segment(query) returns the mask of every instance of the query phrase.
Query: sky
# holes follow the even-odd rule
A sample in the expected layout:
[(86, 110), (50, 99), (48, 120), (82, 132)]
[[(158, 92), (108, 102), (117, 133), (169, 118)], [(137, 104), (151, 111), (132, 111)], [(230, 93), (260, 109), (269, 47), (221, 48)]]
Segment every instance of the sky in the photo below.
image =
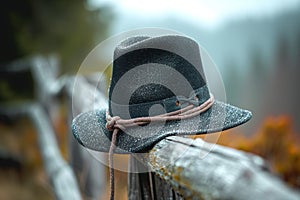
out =
[(142, 17), (160, 18), (168, 16), (174, 16), (186, 19), (192, 23), (196, 23), (207, 28), (214, 28), (220, 26), (225, 22), (232, 19), (247, 17), (260, 17), (271, 16), (283, 11), (300, 5), (300, 0), (227, 0), (153, 0), (149, 1), (133, 0), (90, 0), (89, 6), (93, 7), (97, 7), (105, 5), (110, 5), (119, 16), (123, 16), (133, 14)]

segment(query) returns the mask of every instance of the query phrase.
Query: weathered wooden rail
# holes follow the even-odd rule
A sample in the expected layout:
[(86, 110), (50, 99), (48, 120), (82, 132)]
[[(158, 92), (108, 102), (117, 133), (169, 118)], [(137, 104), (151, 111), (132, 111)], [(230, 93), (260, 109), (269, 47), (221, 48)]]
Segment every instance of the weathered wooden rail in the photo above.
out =
[(206, 143), (201, 139), (195, 139), (172, 136), (165, 139), (156, 144), (147, 157), (141, 158), (148, 167), (169, 184), (186, 199), (212, 199), (251, 200), (262, 199), (267, 200), (300, 199), (300, 193), (295, 191), (288, 187), (277, 177), (270, 173), (263, 159), (257, 156), (240, 151), (218, 145), (212, 146), (213, 144)]
[[(132, 154), (130, 160), (130, 168), (134, 171), (143, 171), (143, 173), (129, 173), (128, 192), (128, 199), (132, 200), (170, 199), (178, 200), (185, 199), (245, 200), (268, 199), (276, 200), (289, 199), (293, 200), (300, 199), (300, 193), (288, 187), (277, 177), (269, 172), (264, 160), (257, 156), (233, 149), (208, 143), (203, 140), (172, 136), (168, 137), (156, 144), (148, 154)], [(90, 190), (91, 195), (95, 198), (99, 197), (105, 181), (104, 167), (95, 160), (81, 147), (76, 143), (74, 139), (70, 139), (70, 152), (71, 166), (81, 173), (85, 171), (86, 180), (85, 185), (78, 185), (73, 172), (68, 164), (61, 156), (56, 141), (49, 113), (57, 94), (62, 93), (68, 98), (69, 124), (73, 117), (72, 110), (77, 114), (91, 109), (104, 107), (106, 101), (105, 96), (95, 89), (95, 83), (89, 81), (83, 77), (77, 77), (78, 90), (79, 94), (73, 95), (73, 89), (75, 77), (64, 77), (57, 80), (42, 58), (36, 58), (31, 61), (34, 79), (38, 87), (36, 101), (28, 104), (8, 106), (0, 106), (0, 115), (12, 116), (26, 115), (30, 117), (38, 131), (40, 148), (47, 174), (52, 184), (57, 199), (81, 199), (79, 187), (84, 190)], [(11, 68), (12, 71), (19, 68)]]
[(254, 200), (258, 199), (271, 200), (278, 200), (289, 199), (293, 200), (300, 199), (300, 193), (284, 184), (280, 179), (270, 172), (264, 160), (258, 156), (222, 146), (208, 143), (199, 138), (195, 139), (175, 136), (171, 136), (164, 139), (155, 145), (148, 154), (136, 154), (132, 156), (130, 164), (135, 171), (138, 170), (144, 171), (148, 168), (153, 172), (145, 173), (133, 173), (129, 175), (129, 199), (166, 199), (221, 200)]

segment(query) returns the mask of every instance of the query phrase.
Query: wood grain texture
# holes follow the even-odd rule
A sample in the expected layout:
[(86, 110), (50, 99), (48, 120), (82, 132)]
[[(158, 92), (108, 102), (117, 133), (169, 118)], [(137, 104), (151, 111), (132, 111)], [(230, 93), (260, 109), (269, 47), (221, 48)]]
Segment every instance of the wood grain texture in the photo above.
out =
[(259, 157), (236, 150), (218, 145), (212, 146), (212, 144), (207, 143), (200, 139), (193, 139), (173, 136), (165, 139), (156, 144), (150, 152), (148, 156), (141, 158), (155, 173), (168, 183), (186, 199), (212, 199), (251, 200), (262, 199), (279, 200), (286, 199), (293, 200), (300, 199), (300, 194), (288, 187), (276, 177), (269, 172), (263, 160)]
[(148, 167), (143, 164), (137, 156), (130, 156), (130, 171), (139, 172), (141, 173), (129, 173), (128, 178), (128, 199), (131, 200), (184, 200), (181, 196), (173, 190), (169, 183), (162, 179), (153, 172), (149, 171)]

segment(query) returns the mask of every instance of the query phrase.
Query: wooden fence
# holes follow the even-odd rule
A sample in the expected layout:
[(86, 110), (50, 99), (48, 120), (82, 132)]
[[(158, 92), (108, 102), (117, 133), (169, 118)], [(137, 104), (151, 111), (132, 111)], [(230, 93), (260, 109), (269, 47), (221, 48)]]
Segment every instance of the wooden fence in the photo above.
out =
[[(223, 146), (210, 144), (200, 139), (195, 139), (173, 136), (164, 139), (156, 144), (148, 154), (132, 154), (130, 160), (130, 168), (136, 170), (150, 169), (151, 172), (135, 173), (129, 173), (128, 190), (128, 199), (222, 199), (227, 200), (235, 199), (239, 200), (262, 199), (278, 200), (287, 199), (300, 199), (300, 193), (288, 187), (278, 178), (270, 173), (264, 160), (257, 156)], [(70, 139), (70, 165), (65, 161), (60, 154), (51, 122), (51, 109), (59, 94), (67, 98), (69, 106), (69, 124), (73, 116), (72, 109), (76, 114), (92, 109), (89, 96), (94, 99), (98, 108), (105, 106), (105, 96), (99, 91), (95, 91), (95, 83), (85, 77), (76, 77), (82, 93), (72, 96), (72, 90), (75, 77), (67, 76), (57, 79), (55, 74), (57, 64), (55, 60), (41, 57), (35, 57), (3, 68), (6, 73), (18, 73), (23, 70), (30, 70), (33, 75), (34, 82), (36, 86), (36, 97), (33, 101), (26, 104), (0, 105), (0, 115), (12, 118), (22, 115), (28, 115), (38, 131), (38, 140), (46, 171), (57, 199), (71, 200), (82, 199), (81, 190), (86, 191), (95, 199), (99, 199), (106, 180), (103, 166), (94, 159), (81, 147), (75, 141), (71, 135)], [(84, 184), (78, 182), (78, 178), (85, 172)], [(79, 175), (75, 176), (74, 170)]]

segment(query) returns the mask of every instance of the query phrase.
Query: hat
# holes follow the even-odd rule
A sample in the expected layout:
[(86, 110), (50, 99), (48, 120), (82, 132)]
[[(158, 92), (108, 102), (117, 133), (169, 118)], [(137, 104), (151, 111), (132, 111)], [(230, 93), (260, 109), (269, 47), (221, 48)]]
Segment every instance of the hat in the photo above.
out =
[(157, 37), (139, 36), (132, 37), (123, 41), (115, 47), (112, 74), (108, 99), (108, 110), (104, 109), (95, 110), (83, 113), (74, 118), (72, 125), (72, 131), (75, 137), (80, 144), (90, 149), (103, 152), (109, 152), (114, 126), (109, 122), (121, 119), (125, 122), (131, 121), (131, 125), (126, 127), (118, 126), (119, 131), (115, 142), (116, 146), (114, 153), (130, 153), (145, 152), (150, 149), (155, 143), (168, 136), (175, 135), (193, 135), (210, 133), (225, 130), (242, 124), (248, 121), (252, 116), (251, 112), (236, 107), (213, 99), (213, 95), (209, 91), (202, 65), (199, 46), (194, 40), (188, 37), (177, 35), (166, 35)]

